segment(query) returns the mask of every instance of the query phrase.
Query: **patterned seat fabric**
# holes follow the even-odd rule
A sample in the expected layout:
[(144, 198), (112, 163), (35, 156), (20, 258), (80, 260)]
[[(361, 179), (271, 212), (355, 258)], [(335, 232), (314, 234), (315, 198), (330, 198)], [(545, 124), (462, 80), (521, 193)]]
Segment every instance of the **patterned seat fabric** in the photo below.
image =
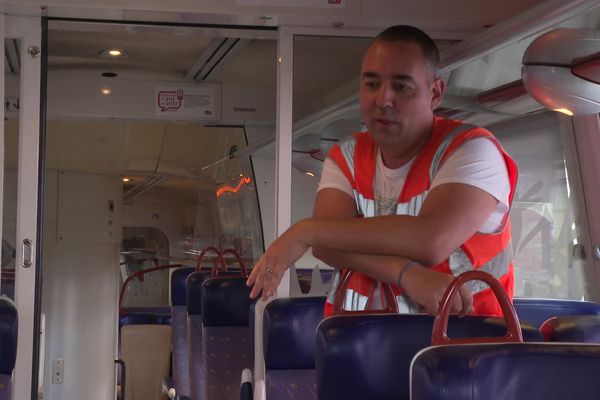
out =
[(187, 312), (186, 280), (189, 275), (194, 272), (195, 268), (191, 267), (175, 269), (171, 276), (171, 310), (172, 320), (171, 324), (173, 328), (172, 339), (172, 370), (174, 386), (178, 396), (189, 396), (190, 394), (188, 333)]
[(246, 279), (238, 277), (209, 278), (203, 283), (201, 291), (201, 304), (202, 326), (204, 389), (202, 400), (231, 400), (240, 398), (240, 378), (244, 369), (253, 367), (253, 359), (251, 354), (252, 346), (249, 329), (250, 289), (246, 285)]
[[(210, 272), (195, 272), (189, 275), (186, 282), (186, 287), (185, 300), (187, 311), (187, 345), (188, 343), (187, 357), (182, 360), (178, 367), (184, 368), (187, 362), (188, 370), (189, 396), (193, 399), (203, 399), (203, 395), (205, 390), (205, 374), (203, 342), (202, 316), (201, 312), (202, 286), (203, 282), (210, 276)], [(184, 355), (186, 351), (183, 349)]]

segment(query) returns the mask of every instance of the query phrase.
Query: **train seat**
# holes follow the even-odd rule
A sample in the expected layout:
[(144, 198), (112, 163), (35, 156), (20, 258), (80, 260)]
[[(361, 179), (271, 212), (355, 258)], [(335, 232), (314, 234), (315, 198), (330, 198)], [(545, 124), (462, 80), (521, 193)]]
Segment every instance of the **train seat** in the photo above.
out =
[[(326, 319), (318, 326), (316, 342), (316, 377), (318, 396), (319, 400), (340, 399), (362, 399), (369, 398), (398, 400), (409, 398), (409, 371), (412, 358), (422, 349), (430, 346), (434, 317), (425, 314), (375, 315), (367, 315), (337, 316)], [(452, 316), (448, 324), (448, 335), (453, 338), (464, 338), (502, 336), (506, 331), (503, 319), (478, 316), (467, 316), (463, 318)], [(521, 326), (524, 340), (529, 341), (541, 341), (541, 337), (537, 329), (527, 324)]]
[(265, 366), (265, 376), (266, 396), (267, 400), (300, 399), (316, 399), (315, 356), (315, 338), (317, 327), (323, 319), (323, 309), (326, 297), (300, 297), (279, 299), (274, 300), (265, 307), (263, 319), (263, 343)]
[(600, 365), (600, 345), (570, 345), (555, 343), (498, 343), (494, 344), (472, 344), (435, 346), (423, 350), (414, 358), (411, 368), (411, 400), (489, 400), (512, 399), (542, 400), (553, 399), (597, 399), (600, 392), (600, 382), (597, 378), (597, 372)]
[(126, 324), (120, 328), (120, 346), (121, 356), (126, 366), (126, 400), (162, 400), (162, 379), (169, 374), (171, 350), (171, 338), (172, 330), (171, 326), (156, 324)]
[(181, 396), (189, 396), (190, 392), (189, 384), (189, 369), (187, 319), (186, 294), (186, 278), (196, 270), (192, 267), (185, 267), (174, 270), (171, 276), (171, 296), (172, 320), (173, 333), (172, 336), (172, 364), (173, 384), (177, 394)]
[(545, 342), (569, 342), (592, 343), (600, 344), (600, 315), (578, 315), (576, 316), (566, 316), (550, 318), (541, 325), (540, 330)]
[(576, 315), (600, 315), (600, 304), (589, 302), (570, 300), (544, 299), (525, 298), (513, 298), (513, 305), (520, 320), (528, 322), (538, 328), (542, 325), (543, 322), (552, 317)]
[(203, 364), (202, 319), (202, 310), (201, 306), (202, 292), (202, 285), (204, 281), (210, 277), (210, 272), (201, 271), (191, 273), (186, 280), (186, 298), (187, 320), (188, 366), (189, 392), (192, 398), (202, 398), (202, 394), (205, 386), (205, 372)]
[(244, 369), (253, 367), (252, 344), (250, 339), (249, 316), (251, 301), (249, 297), (250, 289), (246, 285), (246, 278), (234, 277), (219, 277), (207, 279), (202, 285), (201, 292), (201, 303), (203, 354), (202, 360), (205, 382), (203, 400), (222, 400), (239, 399), (240, 393), (240, 377)]
[[(151, 312), (142, 312), (141, 310), (128, 308), (124, 308), (119, 316), (119, 356), (126, 362), (126, 367), (129, 368), (128, 375), (132, 372), (138, 373), (130, 369), (137, 367), (127, 364), (128, 361), (132, 361), (131, 356), (137, 353), (129, 353), (129, 360), (125, 360), (123, 352), (124, 346), (128, 346), (128, 343), (123, 344), (123, 340), (127, 341), (127, 340), (131, 341), (131, 333), (127, 334), (127, 338), (123, 338), (124, 327), (131, 326), (142, 326), (139, 328), (135, 328), (134, 331), (141, 335), (143, 330), (152, 331), (154, 326), (165, 325), (163, 317), (159, 314)], [(122, 375), (119, 373), (117, 380), (117, 385), (122, 385)], [(132, 331), (129, 328), (127, 330)], [(134, 362), (137, 365), (141, 365)]]
[(10, 400), (12, 393), (12, 375), (16, 360), (18, 332), (18, 314), (14, 304), (8, 297), (0, 297), (0, 400)]

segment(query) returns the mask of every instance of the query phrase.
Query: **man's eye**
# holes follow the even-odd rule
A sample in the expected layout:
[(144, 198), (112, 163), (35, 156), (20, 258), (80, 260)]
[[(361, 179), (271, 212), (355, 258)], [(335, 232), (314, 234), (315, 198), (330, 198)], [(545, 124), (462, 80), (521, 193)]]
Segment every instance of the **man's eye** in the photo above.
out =
[(379, 83), (375, 81), (364, 81), (364, 86), (367, 88), (371, 89), (375, 89), (379, 87)]
[(398, 83), (393, 85), (393, 90), (398, 93), (402, 95), (408, 95), (414, 92), (415, 89), (413, 85), (407, 84)]

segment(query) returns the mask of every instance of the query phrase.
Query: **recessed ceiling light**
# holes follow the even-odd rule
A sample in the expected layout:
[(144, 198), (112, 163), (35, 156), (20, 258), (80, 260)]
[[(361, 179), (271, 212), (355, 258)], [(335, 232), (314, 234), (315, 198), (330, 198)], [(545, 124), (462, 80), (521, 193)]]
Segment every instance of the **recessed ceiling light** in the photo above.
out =
[(126, 183), (131, 181), (131, 178), (125, 177), (123, 177), (122, 180), (122, 182)]
[(575, 114), (572, 111), (566, 108), (558, 108), (553, 110), (564, 114), (565, 114), (569, 116), (573, 116)]
[(107, 95), (111, 94), (111, 89), (109, 88), (103, 88), (102, 87), (101, 92), (103, 95)]
[(100, 57), (111, 58), (121, 58), (129, 56), (127, 50), (123, 49), (113, 48), (109, 48), (111, 49), (104, 49), (99, 52)]

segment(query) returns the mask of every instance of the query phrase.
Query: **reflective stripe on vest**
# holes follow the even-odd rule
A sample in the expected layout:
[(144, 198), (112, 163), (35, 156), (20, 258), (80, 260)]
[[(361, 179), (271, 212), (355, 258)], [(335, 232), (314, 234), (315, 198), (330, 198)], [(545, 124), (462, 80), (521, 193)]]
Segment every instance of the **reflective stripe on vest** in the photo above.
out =
[[(493, 276), (498, 279), (508, 273), (510, 265), (512, 262), (512, 247), (510, 241), (503, 250), (493, 258), (486, 263), (480, 266), (478, 270), (490, 273)], [(469, 258), (460, 247), (449, 256), (449, 266), (454, 276), (457, 276), (464, 272), (476, 269)], [(480, 281), (471, 281), (466, 284), (470, 287), (472, 294), (475, 294), (488, 288), (488, 285)]]

